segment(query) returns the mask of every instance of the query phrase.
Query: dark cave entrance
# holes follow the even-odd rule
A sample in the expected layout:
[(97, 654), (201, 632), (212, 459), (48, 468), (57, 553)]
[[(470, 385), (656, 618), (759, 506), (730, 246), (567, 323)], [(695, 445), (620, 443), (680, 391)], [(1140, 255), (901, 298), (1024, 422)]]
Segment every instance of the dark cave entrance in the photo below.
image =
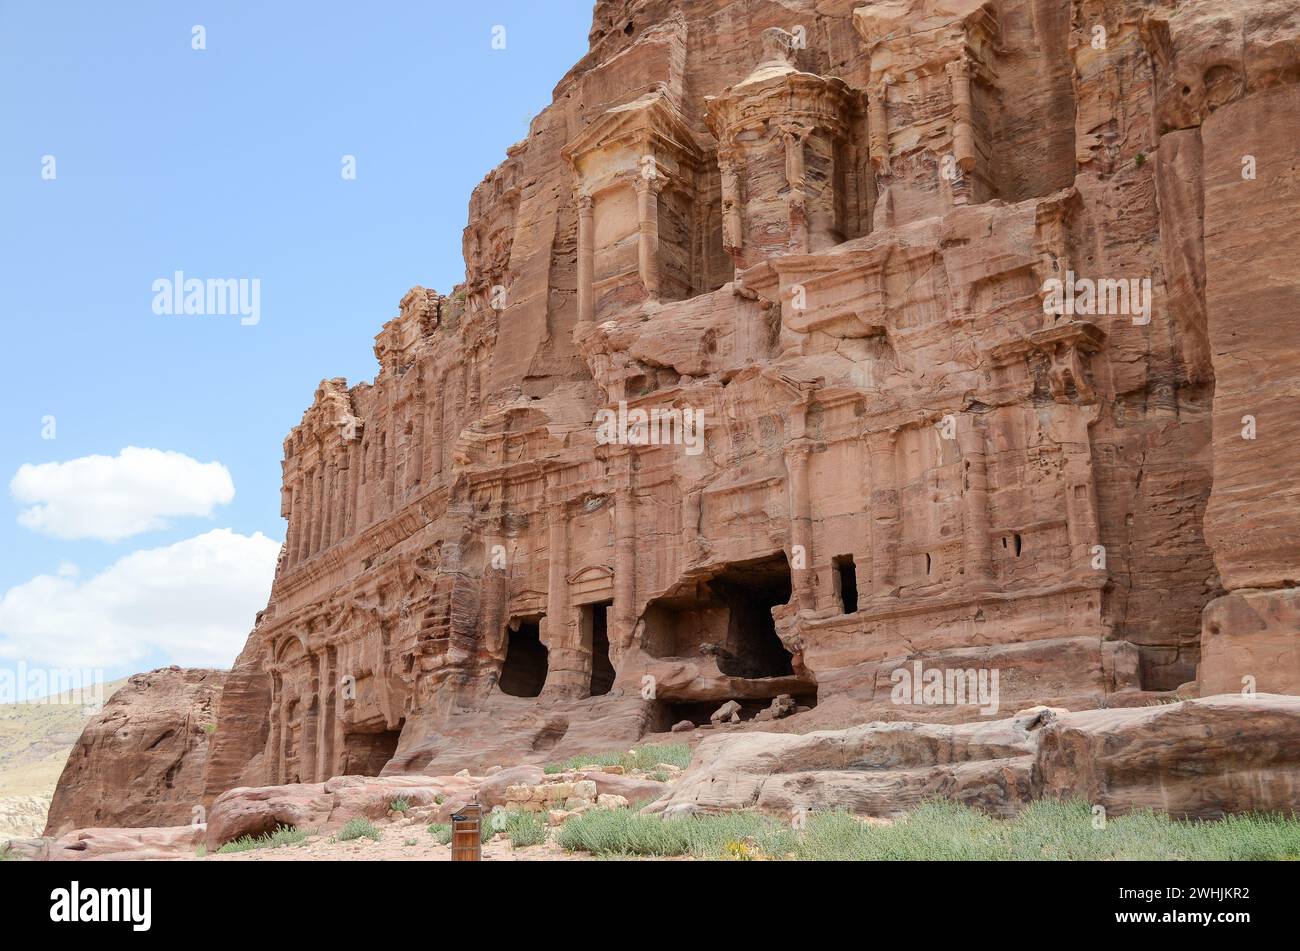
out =
[(606, 695), (612, 688), (615, 678), (615, 671), (609, 656), (608, 621), (609, 608), (612, 602), (607, 601), (581, 606), (581, 627), (584, 643), (590, 649), (592, 661), (590, 684), (590, 696)]
[(540, 642), (540, 618), (535, 617), (512, 622), (507, 632), (507, 651), (497, 684), (502, 692), (511, 696), (530, 698), (541, 695), (547, 677), (549, 656), (547, 648)]
[(705, 655), (714, 657), (722, 674), (747, 679), (789, 676), (793, 674), (792, 657), (777, 634), (771, 608), (789, 603), (792, 591), (790, 568), (783, 552), (769, 556), (730, 564), (688, 592), (659, 599), (647, 607), (644, 647), (652, 656), (663, 657)]

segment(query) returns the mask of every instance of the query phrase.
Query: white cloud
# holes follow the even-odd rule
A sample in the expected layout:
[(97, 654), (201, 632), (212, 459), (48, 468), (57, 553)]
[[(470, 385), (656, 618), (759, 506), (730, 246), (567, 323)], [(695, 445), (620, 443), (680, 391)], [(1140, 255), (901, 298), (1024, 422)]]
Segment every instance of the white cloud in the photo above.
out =
[(117, 457), (91, 455), (60, 463), (23, 464), (9, 485), (16, 502), (26, 506), (18, 515), (19, 523), (29, 529), (62, 539), (93, 538), (111, 542), (145, 532), (168, 528), (168, 518), (188, 516), (210, 516), (216, 506), (230, 503), (236, 493), (229, 471), (219, 462), (201, 463), (181, 453), (128, 446)]
[(124, 557), (99, 574), (84, 580), (66, 574), (40, 575), (8, 590), (0, 600), (0, 658), (24, 659), (30, 663), (73, 668), (102, 668), (128, 666), (157, 651), (165, 655), (165, 662), (186, 666), (229, 666), (241, 650), (258, 611), (266, 606), (280, 544), (258, 532), (249, 537), (222, 528), (164, 547), (136, 551)]

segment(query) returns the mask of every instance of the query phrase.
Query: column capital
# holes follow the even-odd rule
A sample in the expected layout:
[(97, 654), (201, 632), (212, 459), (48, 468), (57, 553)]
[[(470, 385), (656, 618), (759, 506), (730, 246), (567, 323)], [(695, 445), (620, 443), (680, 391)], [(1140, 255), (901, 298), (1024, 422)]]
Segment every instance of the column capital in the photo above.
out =
[(652, 175), (639, 172), (634, 176), (633, 185), (638, 195), (642, 195), (648, 192), (657, 195), (665, 188), (668, 182), (666, 176), (656, 170)]

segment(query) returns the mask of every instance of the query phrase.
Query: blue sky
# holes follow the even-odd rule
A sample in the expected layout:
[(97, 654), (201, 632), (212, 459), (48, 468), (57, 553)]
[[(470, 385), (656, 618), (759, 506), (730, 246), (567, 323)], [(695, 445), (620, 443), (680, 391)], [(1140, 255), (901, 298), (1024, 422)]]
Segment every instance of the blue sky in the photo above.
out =
[[(470, 191), (525, 132), (563, 74), (585, 53), (592, 0), (482, 0), (476, 3), (0, 2), (0, 286), (4, 287), (2, 367), (8, 405), (0, 418), (0, 474), (6, 490), (0, 517), (0, 665), (70, 663), (105, 667), (109, 677), (172, 662), (195, 663), (237, 647), (253, 618), (236, 622), (284, 531), (278, 510), (281, 445), (323, 377), (373, 378), (372, 337), (415, 283), (446, 292), (463, 277), (461, 239)], [(243, 327), (237, 317), (156, 315), (152, 283), (179, 270), (192, 277), (260, 279), (260, 323)], [(25, 474), (25, 503), (10, 488), (21, 466), (52, 465)], [(356, 180), (341, 176), (343, 156), (355, 155)], [(193, 26), (204, 27), (206, 49), (192, 49)], [(125, 463), (126, 446), (158, 450)], [(234, 592), (212, 575), (242, 575)], [(505, 49), (492, 48), (496, 26), (505, 27)], [(189, 595), (185, 578), (203, 579)], [(42, 178), (52, 155), (55, 178)]]

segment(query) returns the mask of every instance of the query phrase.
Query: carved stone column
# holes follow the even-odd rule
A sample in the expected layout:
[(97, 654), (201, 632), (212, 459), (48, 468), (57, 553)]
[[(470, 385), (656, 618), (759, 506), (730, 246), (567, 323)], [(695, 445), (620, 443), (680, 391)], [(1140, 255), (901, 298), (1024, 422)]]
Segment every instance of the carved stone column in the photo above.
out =
[(977, 158), (974, 133), (974, 122), (971, 91), (970, 64), (963, 58), (947, 63), (945, 69), (950, 82), (953, 107), (953, 147), (955, 161), (965, 174), (974, 169)]
[(869, 434), (868, 449), (871, 461), (872, 490), (871, 495), (872, 529), (872, 586), (874, 595), (888, 594), (894, 586), (896, 577), (896, 561), (899, 533), (901, 529), (895, 451), (897, 433), (891, 430)]
[(963, 536), (965, 571), (970, 588), (978, 589), (987, 587), (992, 578), (992, 563), (989, 544), (990, 524), (988, 505), (988, 481), (985, 439), (971, 415), (962, 415), (958, 425), (957, 438), (962, 458), (963, 474)]
[(294, 477), (290, 489), (290, 506), (288, 527), (286, 533), (287, 557), (289, 568), (296, 566), (301, 557), (302, 515), (303, 504), (302, 493), (302, 481), (301, 474), (297, 473)]
[(549, 564), (546, 631), (548, 654), (548, 673), (542, 695), (549, 697), (578, 697), (586, 695), (589, 685), (591, 657), (582, 651), (573, 638), (570, 623), (568, 579), (568, 520), (567, 503), (557, 494), (547, 502)]
[(887, 83), (881, 82), (869, 99), (869, 157), (877, 175), (885, 177), (891, 176), (890, 152), (887, 105)]
[(425, 395), (422, 386), (418, 386), (412, 398), (413, 434), (407, 453), (406, 469), (406, 492), (412, 492), (421, 484), (423, 464), (426, 415)]
[(303, 747), (299, 757), (299, 774), (303, 783), (311, 783), (317, 781), (317, 775), (321, 722), (318, 688), (320, 680), (319, 674), (320, 660), (318, 654), (313, 653), (308, 655), (308, 664), (311, 672), (307, 691), (303, 701), (305, 705), (301, 735)]
[(800, 610), (813, 610), (815, 605), (811, 499), (808, 475), (808, 462), (811, 446), (806, 440), (801, 439), (785, 447), (785, 459), (790, 497), (790, 526), (792, 582), (795, 598)]
[(363, 463), (359, 436), (348, 443), (347, 448), (349, 463), (348, 496), (347, 505), (346, 534), (350, 536), (356, 533), (359, 527), (359, 497), (361, 477)]
[(724, 250), (734, 255), (742, 251), (743, 239), (743, 230), (741, 214), (741, 201), (739, 172), (735, 150), (729, 148), (719, 152), (719, 164), (721, 175), (721, 197)]
[(276, 763), (277, 783), (287, 782), (287, 760), (286, 756), (287, 738), (289, 732), (288, 715), (289, 704), (284, 695), (283, 674), (277, 673), (275, 677), (276, 692), (278, 696), (278, 711), (274, 722), (278, 724), (276, 745), (274, 751), (274, 762)]
[(336, 476), (337, 471), (335, 459), (330, 458), (324, 467), (321, 512), (322, 516), (321, 545), (322, 550), (328, 549), (332, 544), (334, 536), (334, 516), (337, 499)]
[(272, 686), (271, 693), (272, 697), (270, 715), (270, 735), (268, 740), (267, 759), (270, 765), (270, 773), (269, 780), (272, 785), (278, 784), (282, 781), (283, 771), (283, 716), (282, 685), (279, 673), (272, 670), (271, 677)]
[(658, 300), (660, 292), (659, 281), (659, 264), (658, 195), (664, 185), (658, 174), (648, 174), (652, 170), (648, 168), (646, 174), (638, 174), (634, 180), (638, 203), (638, 254), (639, 274), (648, 299)]
[(591, 195), (583, 193), (578, 196), (578, 262), (577, 289), (578, 311), (577, 320), (579, 324), (594, 322), (594, 201)]
[(321, 518), (320, 509), (320, 497), (321, 467), (319, 463), (309, 471), (309, 524), (307, 548), (307, 556), (313, 555), (321, 548), (319, 543)]
[(977, 159), (971, 91), (970, 65), (964, 58), (949, 62), (945, 68), (951, 85), (953, 132), (953, 154), (957, 168), (961, 171), (961, 178), (951, 183), (954, 204), (963, 205), (969, 203), (971, 196), (971, 182), (969, 177), (975, 168)]
[(1100, 544), (1100, 534), (1090, 432), (1090, 426), (1100, 413), (1097, 406), (1082, 407), (1071, 405), (1056, 407), (1056, 415), (1062, 431), (1058, 438), (1063, 448), (1066, 515), (1071, 555), (1070, 571), (1091, 573), (1092, 546)]
[(789, 240), (791, 249), (798, 253), (807, 253), (809, 249), (809, 230), (806, 205), (806, 168), (804, 150), (804, 142), (810, 130), (794, 124), (783, 124), (780, 128), (785, 154), (785, 173), (789, 191), (787, 201), (789, 220)]
[(567, 504), (561, 499), (551, 499), (546, 506), (548, 529), (548, 589), (546, 625), (551, 648), (565, 642), (568, 616), (567, 572), (568, 568), (567, 533)]
[(619, 654), (630, 647), (635, 624), (636, 582), (636, 501), (630, 464), (622, 477), (627, 481), (615, 490), (615, 562), (613, 620), (610, 643)]
[(428, 448), (429, 461), (426, 468), (432, 478), (442, 472), (443, 465), (445, 388), (447, 379), (447, 371), (444, 370), (435, 377), (434, 401), (431, 407), (432, 418), (431, 422), (432, 432)]

